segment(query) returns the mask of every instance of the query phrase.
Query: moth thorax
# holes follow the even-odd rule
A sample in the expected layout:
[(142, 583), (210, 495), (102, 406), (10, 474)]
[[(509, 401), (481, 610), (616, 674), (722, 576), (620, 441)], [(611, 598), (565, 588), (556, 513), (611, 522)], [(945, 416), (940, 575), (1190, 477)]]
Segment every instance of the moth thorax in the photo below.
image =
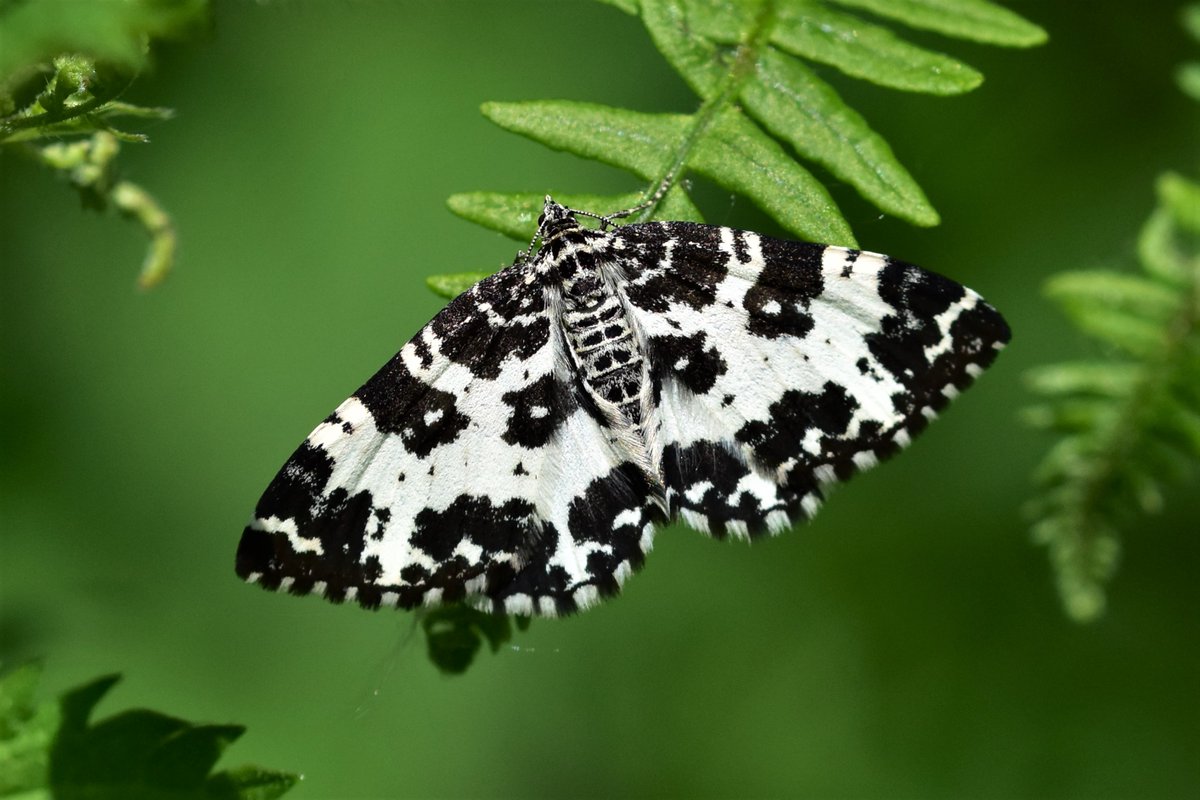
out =
[(584, 383), (591, 393), (617, 406), (631, 424), (636, 426), (641, 420), (641, 392), (643, 377), (643, 361), (623, 306), (614, 293), (594, 274), (585, 273), (575, 280), (564, 284), (564, 308), (563, 321), (568, 340)]

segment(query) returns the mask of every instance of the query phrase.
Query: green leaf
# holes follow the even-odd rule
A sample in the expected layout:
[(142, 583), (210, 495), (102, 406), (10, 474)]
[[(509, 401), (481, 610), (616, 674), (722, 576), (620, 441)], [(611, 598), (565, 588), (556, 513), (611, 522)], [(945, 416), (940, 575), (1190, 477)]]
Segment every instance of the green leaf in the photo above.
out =
[(1084, 431), (1113, 426), (1121, 410), (1107, 399), (1070, 399), (1051, 404), (1030, 406), (1024, 410), (1023, 415), (1027, 423), (1034, 427), (1067, 431)]
[(885, 28), (868, 23), (859, 18), (830, 10), (814, 3), (800, 2), (778, 6), (778, 23), (771, 33), (771, 42), (792, 54), (833, 66), (847, 75), (899, 90), (944, 95), (960, 94), (974, 89), (982, 83), (983, 77), (979, 72), (954, 58), (907, 43)]
[(237, 800), (275, 800), (285, 794), (299, 781), (300, 776), (248, 766), (244, 766), (223, 771), (210, 776), (206, 782), (206, 789), (210, 798), (237, 798)]
[(1000, 46), (1027, 47), (1043, 44), (1048, 37), (1043, 29), (1008, 10), (985, 0), (831, 0), (839, 5), (868, 11), (881, 17), (890, 18), (915, 28), (934, 31), (947, 36)]
[(612, 6), (630, 15), (636, 16), (638, 12), (638, 4), (637, 0), (597, 0), (601, 3)]
[[(535, 193), (520, 193), (506, 194), (482, 192), (454, 194), (446, 201), (451, 211), (459, 216), (523, 242), (529, 240), (536, 233), (538, 216), (543, 206), (545, 196)], [(641, 194), (632, 193), (615, 196), (581, 195), (570, 194), (557, 196), (555, 200), (570, 208), (602, 215), (615, 213), (635, 207), (645, 199)], [(428, 276), (425, 283), (432, 292), (447, 298), (454, 298), (491, 273), (481, 272), (465, 272)], [(682, 189), (673, 186), (659, 206), (662, 215), (672, 220), (702, 221), (702, 216)]]
[(1176, 80), (1179, 87), (1186, 95), (1195, 100), (1200, 101), (1200, 63), (1194, 62), (1188, 62), (1179, 67), (1176, 73)]
[(1200, 43), (1200, 3), (1185, 6), (1182, 10), (1181, 16), (1184, 28), (1193, 39)]
[(1058, 274), (1045, 283), (1045, 295), (1055, 300), (1078, 320), (1093, 312), (1126, 311), (1151, 324), (1167, 319), (1179, 309), (1180, 299), (1175, 291), (1157, 282), (1135, 275), (1101, 271), (1078, 271)]
[[(730, 110), (719, 115), (691, 151), (686, 165), (727, 189), (747, 195), (791, 233), (815, 241), (854, 247), (855, 239), (825, 189), (815, 178), (786, 155), (781, 147), (737, 112)], [(503, 128), (532, 138), (556, 149), (570, 149), (585, 156), (626, 169), (644, 178), (666, 173), (673, 148), (688, 131), (688, 118), (678, 115), (640, 113), (598, 105), (563, 101), (539, 101), (522, 103), (487, 103), (483, 109), (486, 116)]]
[(1188, 233), (1200, 236), (1200, 185), (1174, 173), (1168, 173), (1160, 177), (1156, 187), (1161, 202), (1170, 213), (1176, 225)]
[(857, 243), (847, 224), (823, 185), (790, 158), (782, 148), (736, 110), (727, 110), (719, 116), (710, 129), (711, 133), (698, 143), (690, 167), (727, 189), (746, 195), (787, 230), (803, 239), (854, 248)]
[[(783, 142), (849, 184), (883, 211), (918, 225), (936, 225), (940, 218), (914, 179), (901, 165), (884, 140), (825, 83), (783, 51), (836, 67), (849, 75), (894, 88), (945, 95), (967, 92), (980, 84), (983, 76), (957, 59), (907, 42), (893, 31), (855, 15), (835, 11), (814, 0), (602, 0), (639, 16), (657, 47), (703, 102), (692, 115), (647, 114), (566, 101), (485, 104), (482, 112), (500, 126), (550, 146), (622, 168), (649, 182), (648, 194), (661, 185), (684, 185), (687, 174), (696, 173), (750, 199), (793, 235), (815, 241), (854, 246), (851, 230), (824, 187), (780, 146)], [(1045, 40), (1042, 29), (985, 0), (903, 0), (838, 2), (913, 25), (991, 43), (1028, 46)], [(499, 207), (483, 208), (483, 197), (455, 196), (453, 203), (465, 216), (514, 236), (526, 219), (499, 220)], [(666, 212), (674, 194), (642, 211), (638, 218), (689, 218)], [(459, 285), (441, 275), (435, 282), (444, 290)]]
[[(493, 653), (512, 638), (512, 624), (508, 616), (488, 614), (462, 605), (450, 605), (436, 608), (425, 612), (422, 621), (422, 626), (426, 634), (429, 658), (439, 669), (448, 674), (461, 674), (470, 666), (485, 640)], [(527, 621), (523, 624), (518, 621), (518, 627), (523, 630), (529, 626)]]
[(0, 677), (0, 797), (98, 800), (274, 800), (298, 781), (296, 775), (250, 767), (215, 773), (211, 772), (227, 746), (239, 737), (244, 729), (236, 725), (196, 725), (152, 711), (136, 708), (94, 723), (88, 722), (96, 705), (118, 680), (118, 676), (105, 676), (68, 692), (57, 702), (34, 703), (34, 694), (41, 670), (37, 665), (27, 665)]
[(801, 63), (785, 55), (770, 50), (757, 63), (759, 80), (748, 82), (742, 91), (742, 99), (748, 112), (761, 122), (773, 135), (787, 142), (803, 156), (823, 165), (839, 178), (855, 187), (865, 199), (876, 204), (880, 209), (918, 225), (938, 225), (939, 217), (916, 182), (895, 157), (886, 142), (871, 129), (859, 114), (847, 106), (832, 88)]
[(642, 9), (642, 19), (657, 49), (703, 100), (715, 100), (724, 79), (729, 76), (734, 54), (727, 48), (722, 49), (698, 34), (704, 29), (726, 30), (738, 42), (750, 34), (754, 23), (753, 6), (734, 2), (700, 2), (681, 0), (649, 0)]
[(296, 782), (296, 775), (259, 769), (249, 772), (209, 774), (228, 745), (240, 736), (244, 729), (235, 725), (196, 725), (146, 709), (129, 710), (95, 723), (89, 723), (95, 706), (119, 678), (107, 675), (68, 693), (61, 699), (61, 724), (50, 751), (49, 783), (57, 800), (132, 800), (170, 797), (179, 800), (241, 800), (277, 797)]
[(1164, 208), (1157, 208), (1145, 224), (1140, 232), (1137, 245), (1138, 256), (1145, 271), (1153, 278), (1171, 284), (1185, 284), (1191, 279), (1192, 267), (1188, 258), (1183, 252), (1176, 238), (1175, 224), (1172, 215)]
[(1085, 303), (1065, 305), (1065, 311), (1080, 330), (1098, 339), (1113, 345), (1136, 357), (1147, 358), (1162, 350), (1166, 342), (1166, 334), (1161, 324), (1132, 316), (1122, 311), (1089, 306)]
[[(528, 242), (537, 231), (537, 219), (543, 209), (544, 195), (536, 193), (517, 193), (507, 194), (484, 192), (453, 194), (446, 203), (454, 214), (483, 226), (500, 232), (518, 241)], [(570, 208), (603, 215), (615, 213), (637, 206), (645, 199), (641, 194), (632, 193), (615, 196), (570, 194), (556, 195), (555, 200)], [(702, 221), (701, 215), (681, 188), (673, 187), (660, 206), (662, 213), (670, 219)]]
[(1118, 363), (1076, 362), (1050, 365), (1030, 370), (1024, 376), (1031, 391), (1047, 395), (1063, 395), (1086, 394), (1112, 398), (1120, 398), (1128, 396), (1142, 377), (1138, 365)]
[(48, 765), (48, 749), (59, 724), (58, 705), (53, 702), (36, 702), (36, 689), (42, 670), (39, 664), (28, 664), (15, 668), (0, 678), (0, 797), (34, 791), (47, 785)]
[(434, 275), (426, 277), (426, 285), (431, 291), (440, 296), (451, 300), (471, 288), (475, 284), (494, 273), (480, 272), (465, 272)]
[(1161, 429), (1168, 435), (1164, 438), (1180, 450), (1189, 454), (1195, 459), (1200, 459), (1200, 409), (1194, 409), (1177, 402), (1167, 402), (1159, 418)]
[(1025, 409), (1026, 421), (1064, 433), (1034, 473), (1043, 493), (1030, 507), (1034, 537), (1049, 548), (1066, 612), (1078, 620), (1094, 619), (1105, 607), (1104, 585), (1116, 567), (1118, 528), (1139, 513), (1153, 513), (1162, 509), (1165, 483), (1186, 481), (1200, 466), (1200, 235), (1200, 185), (1170, 173), (1158, 181), (1159, 204), (1139, 236), (1138, 251), (1146, 276), (1099, 271), (1063, 273), (1047, 283), (1047, 294), (1057, 299), (1078, 327), (1131, 353), (1135, 359), (1052, 365), (1027, 373), (1029, 386), (1052, 401)]
[(146, 64), (147, 41), (151, 37), (172, 37), (184, 35), (206, 18), (207, 0), (91, 0), (26, 0), (0, 3), (0, 85), (11, 78), (19, 71), (49, 60), (60, 53), (79, 53), (97, 61), (107, 62), (133, 73)]
[(540, 142), (556, 150), (564, 150), (627, 170), (644, 179), (650, 180), (665, 173), (670, 165), (671, 154), (688, 131), (689, 117), (673, 114), (648, 114), (594, 104), (569, 101), (531, 101), (508, 103), (487, 102), (480, 108), (487, 118), (502, 128)]

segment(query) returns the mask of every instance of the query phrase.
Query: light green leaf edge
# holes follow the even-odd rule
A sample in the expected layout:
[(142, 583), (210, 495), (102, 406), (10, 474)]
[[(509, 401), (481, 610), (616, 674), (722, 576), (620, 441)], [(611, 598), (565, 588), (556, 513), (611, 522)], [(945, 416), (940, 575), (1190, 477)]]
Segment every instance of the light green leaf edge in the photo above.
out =
[(965, 93), (977, 88), (983, 81), (983, 75), (972, 67), (952, 57), (908, 43), (886, 28), (869, 23), (855, 16), (840, 13), (815, 4), (799, 3), (795, 5), (786, 4), (780, 7), (779, 24), (772, 33), (772, 43), (794, 55), (833, 66), (846, 75), (898, 90), (945, 96)]
[(636, 16), (638, 12), (638, 4), (637, 0), (598, 0), (598, 2), (614, 7), (631, 16)]
[(985, 0), (830, 0), (842, 6), (868, 11), (881, 17), (892, 19), (914, 28), (932, 31), (951, 37), (999, 46), (1016, 47), (1031, 47), (1045, 43), (1049, 37), (1044, 29), (1007, 9)]

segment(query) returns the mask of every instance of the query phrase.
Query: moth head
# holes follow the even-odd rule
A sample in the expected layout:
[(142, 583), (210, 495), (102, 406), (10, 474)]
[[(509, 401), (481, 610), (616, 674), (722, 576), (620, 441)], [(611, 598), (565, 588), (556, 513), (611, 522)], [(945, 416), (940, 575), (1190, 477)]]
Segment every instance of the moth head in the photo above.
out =
[(572, 226), (577, 225), (573, 212), (569, 209), (555, 202), (550, 196), (546, 195), (544, 201), (544, 208), (538, 219), (538, 232), (544, 239), (555, 229), (566, 223)]

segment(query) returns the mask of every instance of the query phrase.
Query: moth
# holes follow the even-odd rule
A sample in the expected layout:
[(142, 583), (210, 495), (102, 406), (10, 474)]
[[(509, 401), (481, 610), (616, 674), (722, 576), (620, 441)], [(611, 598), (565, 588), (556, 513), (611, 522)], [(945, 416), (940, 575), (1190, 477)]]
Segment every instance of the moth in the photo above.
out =
[(573, 211), (546, 197), (537, 232), (540, 248), (459, 295), (308, 436), (268, 486), (242, 535), (236, 558), (237, 575), (266, 588), (377, 607), (410, 608), (460, 602), (494, 613), (553, 616), (584, 609), (613, 594), (642, 565), (657, 527), (676, 520), (717, 538), (746, 539), (784, 531), (815, 514), (830, 486), (898, 452), (993, 361), (1011, 335), (1005, 321), (980, 295), (946, 278), (878, 253), (773, 238), (731, 228), (680, 221), (583, 227)]

